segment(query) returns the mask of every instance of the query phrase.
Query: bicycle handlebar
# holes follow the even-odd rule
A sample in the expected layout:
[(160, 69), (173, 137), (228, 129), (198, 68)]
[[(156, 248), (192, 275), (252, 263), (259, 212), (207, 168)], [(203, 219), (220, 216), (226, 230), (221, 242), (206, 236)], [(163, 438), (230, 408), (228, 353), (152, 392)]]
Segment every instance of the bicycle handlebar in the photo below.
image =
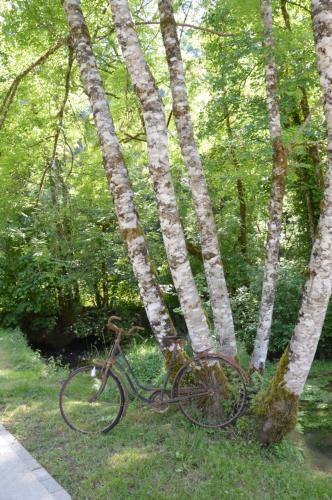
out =
[(119, 327), (112, 322), (115, 320), (116, 320), (120, 321), (121, 319), (120, 317), (114, 316), (110, 316), (107, 323), (107, 329), (108, 329), (116, 333), (119, 333), (120, 329), (121, 331), (120, 327)]
[(139, 326), (133, 326), (128, 330), (126, 330), (120, 327), (113, 323), (114, 320), (119, 321), (123, 318), (116, 316), (110, 316), (107, 323), (107, 328), (117, 334), (117, 335), (134, 336), (136, 331), (144, 331), (144, 328)]

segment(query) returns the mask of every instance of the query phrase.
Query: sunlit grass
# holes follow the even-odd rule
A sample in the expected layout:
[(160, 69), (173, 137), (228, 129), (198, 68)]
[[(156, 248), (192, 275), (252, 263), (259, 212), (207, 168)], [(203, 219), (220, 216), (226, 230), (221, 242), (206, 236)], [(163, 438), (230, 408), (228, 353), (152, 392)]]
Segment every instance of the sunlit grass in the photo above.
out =
[[(71, 431), (61, 419), (58, 408), (58, 395), (61, 381), (67, 376), (68, 370), (44, 363), (37, 354), (28, 349), (20, 333), (1, 331), (0, 336), (0, 409), (2, 421), (6, 426), (71, 494), (75, 500), (88, 499), (114, 500), (131, 499), (238, 499), (332, 499), (332, 482), (330, 478), (306, 467), (300, 451), (286, 442), (270, 449), (262, 448), (253, 438), (251, 421), (247, 418), (240, 419), (238, 427), (228, 432), (210, 431), (195, 427), (174, 409), (165, 414), (159, 415), (139, 403), (131, 402), (125, 418), (109, 434), (88, 436)], [(151, 379), (158, 371), (158, 360), (154, 361), (154, 346), (143, 345), (130, 348), (130, 356), (138, 374), (144, 380)]]

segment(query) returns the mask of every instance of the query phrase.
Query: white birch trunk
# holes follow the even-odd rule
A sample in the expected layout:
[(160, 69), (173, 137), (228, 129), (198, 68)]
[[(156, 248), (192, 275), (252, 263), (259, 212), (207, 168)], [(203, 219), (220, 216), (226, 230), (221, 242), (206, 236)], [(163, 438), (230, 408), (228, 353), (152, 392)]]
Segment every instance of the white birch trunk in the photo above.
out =
[(194, 351), (198, 352), (207, 349), (211, 349), (213, 345), (206, 317), (202, 307), (189, 262), (183, 231), (177, 208), (175, 193), (170, 172), (167, 129), (163, 105), (151, 73), (148, 67), (141, 49), (131, 16), (127, 0), (110, 0), (114, 24), (128, 70), (135, 89), (141, 103), (147, 137), (149, 160), (149, 166), (158, 204), (161, 228), (162, 233), (174, 284), (177, 291), (181, 307), (192, 343)]
[(200, 231), (203, 262), (208, 286), (215, 330), (221, 345), (221, 351), (230, 356), (235, 356), (237, 351), (232, 312), (219, 249), (219, 245), (211, 203), (200, 157), (195, 140), (193, 131), (181, 52), (171, 0), (159, 0), (160, 23), (170, 76), (170, 83), (173, 101), (173, 111), (183, 159), (189, 174), (189, 180)]
[(134, 195), (130, 183), (127, 169), (122, 156), (118, 140), (115, 134), (113, 122), (99, 72), (93, 52), (89, 32), (80, 5), (80, 0), (64, 0), (64, 7), (67, 17), (83, 84), (91, 105), (102, 151), (104, 167), (109, 187), (114, 203), (121, 231), (127, 246), (134, 273), (137, 279), (140, 292), (152, 330), (161, 346), (163, 345), (163, 337), (167, 335), (174, 335), (175, 330), (162, 298), (161, 292), (151, 267), (142, 229), (140, 225), (134, 202)]
[(276, 64), (274, 56), (274, 42), (272, 28), (272, 11), (271, 0), (261, 0), (261, 10), (264, 28), (265, 70), (267, 101), (270, 137), (272, 141), (273, 153), (272, 188), (270, 207), (270, 216), (268, 228), (267, 245), (259, 319), (251, 365), (253, 370), (263, 371), (267, 356), (276, 288), (279, 250), (282, 218), (283, 201), (285, 189), (285, 182), (287, 167), (287, 153), (282, 141)]
[[(285, 408), (290, 409), (290, 405), (284, 401), (293, 401), (293, 412), (297, 409), (295, 405), (304, 388), (315, 354), (322, 329), (332, 288), (332, 5), (331, 1), (321, 0), (312, 0), (313, 20), (318, 68), (324, 99), (325, 114), (328, 132), (328, 166), (324, 196), (316, 237), (312, 250), (309, 268), (309, 276), (305, 284), (301, 306), (297, 323), (289, 346), (286, 365), (280, 364), (274, 380), (271, 385), (272, 393), (268, 394), (261, 434), (264, 441), (269, 442), (279, 440), (284, 436), (285, 430), (290, 430), (290, 421), (294, 426), (296, 421), (289, 411), (280, 418), (280, 414)], [(278, 384), (274, 383), (278, 379)]]

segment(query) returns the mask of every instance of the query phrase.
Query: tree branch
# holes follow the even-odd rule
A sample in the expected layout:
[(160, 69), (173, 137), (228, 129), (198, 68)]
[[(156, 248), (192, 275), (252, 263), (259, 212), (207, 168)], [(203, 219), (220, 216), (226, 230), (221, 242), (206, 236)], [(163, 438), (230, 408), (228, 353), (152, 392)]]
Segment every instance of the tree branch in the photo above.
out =
[(63, 128), (63, 121), (64, 113), (67, 102), (69, 96), (70, 88), (70, 81), (73, 62), (74, 55), (73, 51), (73, 47), (69, 44), (68, 62), (65, 79), (65, 90), (64, 95), (60, 109), (57, 115), (57, 120), (58, 118), (54, 139), (52, 155), (51, 159), (43, 173), (39, 186), (39, 189), (37, 197), (37, 206), (38, 204), (41, 192), (42, 191), (47, 171), (51, 168), (54, 163), (56, 159), (57, 150), (60, 134)]
[(60, 109), (58, 113), (58, 120), (56, 133), (54, 143), (51, 164), (55, 160), (57, 149), (58, 142), (59, 138), (63, 125), (63, 121), (64, 113), (69, 94), (70, 90), (70, 81), (73, 62), (74, 55), (73, 52), (73, 47), (69, 45), (68, 62), (67, 69), (65, 79), (65, 91), (62, 103)]
[[(194, 29), (209, 33), (220, 37), (231, 37), (236, 35), (234, 33), (226, 32), (219, 32), (213, 29), (194, 25), (188, 23), (184, 23), (176, 22), (177, 26), (180, 26), (192, 29)], [(156, 21), (138, 21), (134, 24), (138, 26), (141, 25), (160, 25), (160, 23)]]
[(9, 88), (0, 107), (0, 131), (4, 123), (11, 104), (13, 102), (17, 89), (23, 78), (38, 66), (42, 64), (53, 54), (60, 48), (65, 45), (70, 41), (68, 36), (61, 39), (53, 46), (49, 49), (33, 63), (18, 75), (14, 79)]
[(173, 114), (173, 109), (172, 109), (169, 114), (167, 121), (166, 127), (168, 128)]
[(310, 122), (311, 121), (313, 112), (319, 107), (321, 103), (317, 103), (309, 113), (306, 117), (305, 119), (297, 130), (295, 134), (293, 139), (287, 147), (287, 149), (288, 153), (292, 151), (293, 148), (299, 144), (298, 140), (304, 130)]
[[(183, 23), (186, 23), (188, 17), (192, 6), (193, 0), (191, 0), (191, 1), (185, 14), (185, 16), (183, 20)], [(179, 37), (179, 42), (181, 43), (182, 38), (184, 31), (184, 25), (183, 27), (182, 25), (181, 30)]]
[(132, 141), (130, 140), (135, 140), (143, 142), (147, 142), (146, 138), (145, 133), (141, 132), (137, 133), (138, 134), (132, 135), (130, 134), (125, 132), (124, 135), (125, 133), (126, 138), (123, 139), (119, 142), (124, 143), (126, 143)]
[(70, 153), (71, 159), (71, 164), (70, 169), (66, 177), (66, 181), (69, 178), (72, 173), (74, 165), (74, 153), (72, 148), (67, 139), (64, 129), (62, 127), (62, 134), (64, 141), (64, 142), (68, 149)]
[(286, 0), (287, 3), (298, 7), (309, 13), (311, 16), (311, 10), (306, 7), (296, 2), (290, 0)]

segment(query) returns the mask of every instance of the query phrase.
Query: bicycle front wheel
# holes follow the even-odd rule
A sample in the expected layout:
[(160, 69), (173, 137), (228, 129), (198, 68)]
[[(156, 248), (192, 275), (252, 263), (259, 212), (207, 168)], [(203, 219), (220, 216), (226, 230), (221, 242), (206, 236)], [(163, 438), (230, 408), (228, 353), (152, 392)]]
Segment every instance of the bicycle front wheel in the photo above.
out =
[(175, 378), (173, 386), (173, 398), (177, 398), (180, 411), (192, 422), (197, 425), (208, 428), (224, 428), (236, 420), (244, 411), (247, 400), (247, 394), (245, 380), (241, 370), (229, 361), (221, 356), (217, 355), (209, 355), (201, 359), (197, 358), (180, 369)]
[(61, 414), (65, 421), (73, 430), (88, 434), (92, 433), (108, 432), (119, 422), (124, 413), (126, 406), (126, 389), (116, 375), (110, 369), (105, 378), (103, 369), (97, 366), (89, 365), (78, 369), (72, 372), (63, 384), (60, 393), (59, 401)]

